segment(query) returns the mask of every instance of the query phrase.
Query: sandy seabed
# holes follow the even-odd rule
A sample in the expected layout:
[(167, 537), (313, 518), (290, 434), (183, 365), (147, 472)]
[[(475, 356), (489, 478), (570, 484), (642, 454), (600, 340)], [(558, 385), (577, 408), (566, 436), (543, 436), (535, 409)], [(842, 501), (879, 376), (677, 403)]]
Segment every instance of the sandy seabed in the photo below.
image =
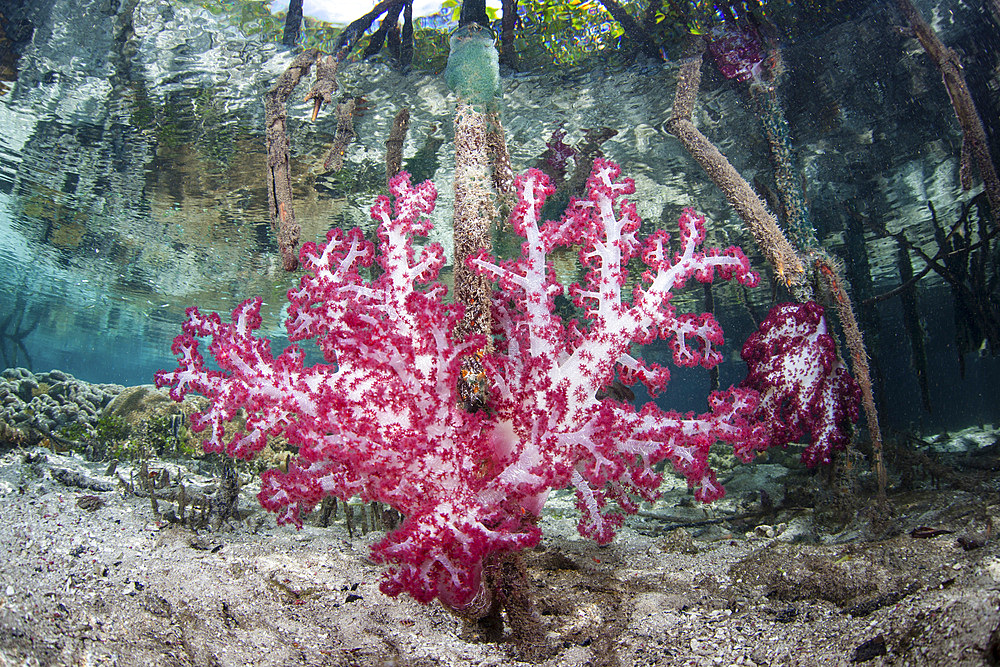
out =
[[(217, 530), (193, 530), (155, 515), (149, 499), (128, 492), (118, 481), (136, 475), (126, 464), (108, 476), (106, 464), (36, 448), (6, 450), (0, 463), (0, 665), (520, 665), (526, 652), (512, 642), (484, 642), (476, 627), (436, 604), (422, 605), (405, 596), (391, 598), (379, 592), (382, 568), (367, 557), (378, 532), (350, 536), (343, 522), (298, 530), (276, 526), (273, 517), (256, 506), (251, 483), (240, 494), (243, 521), (230, 521)], [(530, 651), (542, 665), (1000, 665), (1000, 546), (985, 533), (986, 518), (1000, 519), (999, 494), (946, 490), (916, 492), (892, 497), (896, 536), (880, 540), (851, 539), (850, 532), (824, 537), (810, 527), (812, 509), (778, 510), (771, 523), (740, 531), (725, 522), (698, 524), (696, 519), (725, 513), (719, 508), (683, 507), (683, 489), (676, 489), (626, 527), (604, 548), (577, 536), (571, 497), (563, 493), (549, 502), (540, 523), (545, 535), (540, 545), (524, 554), (529, 584), (544, 635), (544, 650)], [(153, 462), (196, 485), (200, 477), (183, 462)], [(910, 534), (918, 526), (952, 531), (921, 539)]]

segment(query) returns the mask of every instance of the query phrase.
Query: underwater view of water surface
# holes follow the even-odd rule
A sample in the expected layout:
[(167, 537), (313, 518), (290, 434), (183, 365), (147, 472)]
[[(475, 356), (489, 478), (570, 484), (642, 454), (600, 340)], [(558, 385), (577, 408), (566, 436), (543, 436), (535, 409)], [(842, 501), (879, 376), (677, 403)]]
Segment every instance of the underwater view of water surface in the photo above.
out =
[(243, 0), (0, 0), (0, 553), (0, 664), (49, 665), (677, 665), (1000, 664), (1000, 553), (993, 532), (1000, 505), (1000, 5), (994, 0), (669, 1), (651, 0), (392, 0), (325, 3)]

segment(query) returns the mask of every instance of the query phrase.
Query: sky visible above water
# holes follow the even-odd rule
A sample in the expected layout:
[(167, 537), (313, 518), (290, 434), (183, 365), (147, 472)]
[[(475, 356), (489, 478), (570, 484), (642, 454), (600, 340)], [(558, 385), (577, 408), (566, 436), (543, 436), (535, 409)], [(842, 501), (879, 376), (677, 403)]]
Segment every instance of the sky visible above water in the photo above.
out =
[[(305, 15), (336, 24), (346, 24), (362, 16), (377, 4), (377, 0), (304, 0), (303, 9)], [(415, 0), (413, 6), (414, 18), (424, 17), (438, 12), (441, 8), (442, 0)], [(288, 5), (288, 0), (275, 0), (271, 5), (272, 12), (285, 11)], [(487, 0), (487, 6), (500, 8), (500, 0)]]

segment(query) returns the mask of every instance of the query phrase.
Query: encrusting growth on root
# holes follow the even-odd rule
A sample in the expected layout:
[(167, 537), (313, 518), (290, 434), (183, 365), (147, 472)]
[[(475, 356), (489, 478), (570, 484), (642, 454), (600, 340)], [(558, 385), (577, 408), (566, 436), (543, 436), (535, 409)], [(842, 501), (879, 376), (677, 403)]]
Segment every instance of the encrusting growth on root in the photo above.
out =
[[(490, 341), (493, 327), (490, 310), (493, 289), (492, 278), (472, 271), (466, 263), (478, 251), (492, 249), (492, 232), (497, 216), (495, 194), (507, 188), (512, 191), (513, 180), (498, 110), (500, 91), (498, 56), (491, 31), (473, 22), (459, 28), (451, 38), (451, 50), (445, 74), (446, 81), (457, 97), (455, 116), (454, 235), (454, 298), (465, 306), (464, 316), (454, 332), (458, 341), (477, 334), (485, 336), (487, 341), (486, 352), (493, 350)], [(482, 358), (471, 354), (463, 360), (459, 392), (467, 408), (475, 410), (486, 405), (479, 378), (483, 377)]]
[(323, 165), (324, 169), (338, 172), (343, 168), (347, 147), (357, 137), (354, 126), (354, 118), (362, 115), (366, 109), (364, 97), (353, 97), (343, 101), (336, 106), (337, 127), (334, 142)]

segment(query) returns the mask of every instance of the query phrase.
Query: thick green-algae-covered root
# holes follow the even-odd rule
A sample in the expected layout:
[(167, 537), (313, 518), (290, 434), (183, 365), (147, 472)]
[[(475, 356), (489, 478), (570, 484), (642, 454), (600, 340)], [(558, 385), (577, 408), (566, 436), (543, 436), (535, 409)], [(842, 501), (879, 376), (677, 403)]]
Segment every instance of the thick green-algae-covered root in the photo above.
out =
[(462, 103), (473, 106), (478, 113), (496, 112), (500, 95), (499, 56), (495, 46), (495, 39), (491, 29), (475, 24), (470, 24), (456, 29), (450, 39), (450, 53), (444, 74), (446, 82)]

